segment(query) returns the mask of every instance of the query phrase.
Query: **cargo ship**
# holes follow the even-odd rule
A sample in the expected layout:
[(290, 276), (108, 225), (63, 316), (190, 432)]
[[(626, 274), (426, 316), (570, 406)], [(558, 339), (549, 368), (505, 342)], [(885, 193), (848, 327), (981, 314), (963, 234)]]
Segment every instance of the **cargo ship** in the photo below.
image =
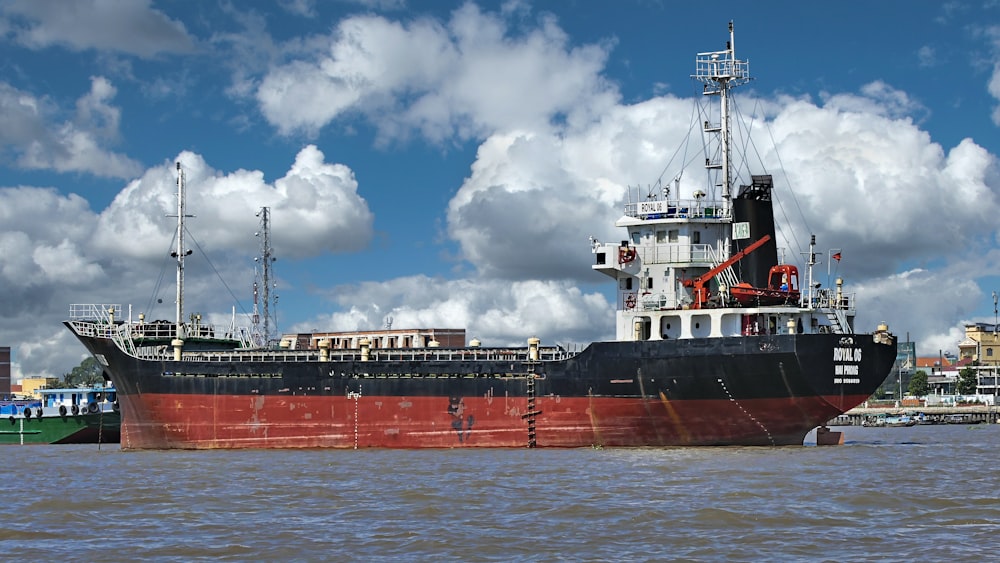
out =
[(778, 262), (770, 175), (753, 175), (739, 185), (730, 162), (730, 91), (749, 80), (749, 62), (736, 58), (732, 22), (725, 50), (697, 54), (695, 75), (714, 111), (699, 126), (714, 149), (706, 160), (709, 194), (699, 189), (682, 198), (680, 180), (637, 198), (627, 197), (623, 215), (615, 224), (627, 233), (619, 242), (591, 240), (592, 270), (608, 276), (616, 289), (616, 337), (571, 350), (526, 334), (524, 345), (493, 347), (466, 341), (461, 330), (439, 340), (434, 330), (296, 335), (261, 343), (243, 329), (202, 325), (198, 317), (183, 318), (184, 226), (184, 173), (177, 164), (177, 321), (153, 324), (116, 304), (72, 305), (66, 325), (98, 360), (117, 389), (122, 413), (122, 449), (309, 448), (606, 447), (745, 445), (801, 445), (809, 432), (867, 399), (889, 373), (896, 357), (896, 339), (883, 323), (866, 333), (855, 330), (855, 300), (838, 279), (834, 288), (820, 288), (811, 277), (817, 259), (812, 240), (802, 281), (797, 267)]

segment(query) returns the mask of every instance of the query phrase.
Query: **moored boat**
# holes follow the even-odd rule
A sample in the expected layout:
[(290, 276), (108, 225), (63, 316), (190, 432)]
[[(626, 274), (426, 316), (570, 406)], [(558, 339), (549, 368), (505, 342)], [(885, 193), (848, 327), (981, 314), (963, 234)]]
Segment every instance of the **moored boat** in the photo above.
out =
[(910, 427), (918, 424), (918, 419), (910, 415), (904, 414), (892, 414), (881, 413), (866, 417), (862, 424), (865, 427)]
[(117, 389), (122, 406), (122, 448), (455, 447), (544, 447), (729, 445), (800, 445), (807, 433), (864, 401), (883, 382), (896, 358), (895, 338), (883, 324), (870, 332), (855, 331), (855, 302), (839, 279), (835, 287), (821, 290), (810, 282), (816, 253), (810, 243), (807, 282), (799, 291), (797, 270), (778, 263), (772, 202), (773, 178), (755, 174), (738, 187), (729, 162), (730, 89), (749, 80), (748, 62), (735, 58), (732, 24), (726, 50), (697, 54), (695, 78), (705, 84), (704, 94), (720, 103), (703, 128), (722, 160), (706, 159), (709, 193), (698, 190), (683, 198), (680, 184), (628, 200), (616, 225), (628, 231), (621, 243), (591, 242), (594, 270), (612, 278), (616, 294), (616, 337), (573, 351), (525, 335), (527, 346), (484, 346), (434, 340), (396, 334), (390, 341), (375, 332), (283, 339), (280, 346), (254, 344), (249, 331), (184, 322), (183, 309), (184, 175), (178, 164), (177, 306), (176, 323), (154, 325), (117, 304), (73, 305), (66, 325), (97, 359)]
[(85, 443), (119, 443), (121, 419), (115, 389), (111, 387), (96, 386), (87, 388), (40, 389), (42, 398), (20, 407), (4, 410), (0, 419), (0, 444), (62, 444)]

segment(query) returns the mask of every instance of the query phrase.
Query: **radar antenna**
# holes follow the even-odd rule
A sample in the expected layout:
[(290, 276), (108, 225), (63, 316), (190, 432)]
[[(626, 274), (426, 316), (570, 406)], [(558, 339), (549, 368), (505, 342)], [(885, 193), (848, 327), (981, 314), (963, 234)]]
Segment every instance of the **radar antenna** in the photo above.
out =
[(731, 133), (729, 92), (732, 88), (750, 82), (749, 62), (737, 59), (735, 55), (734, 27), (732, 20), (729, 24), (730, 38), (724, 51), (698, 53), (696, 59), (696, 73), (691, 76), (703, 83), (703, 96), (719, 96), (719, 123), (714, 123), (711, 118), (704, 121), (704, 133), (716, 135), (714, 158), (707, 155), (705, 166), (710, 173), (721, 174), (721, 178), (716, 180), (712, 185), (722, 188), (723, 203), (727, 210), (731, 207), (732, 192)]

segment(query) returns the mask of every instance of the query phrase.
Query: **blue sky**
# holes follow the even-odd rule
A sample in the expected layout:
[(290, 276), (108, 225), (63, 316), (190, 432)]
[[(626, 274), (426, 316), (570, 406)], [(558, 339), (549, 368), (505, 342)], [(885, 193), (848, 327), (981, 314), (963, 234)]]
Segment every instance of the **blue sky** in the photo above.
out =
[(810, 232), (817, 235), (820, 250), (842, 249), (836, 269), (859, 299), (858, 329), (868, 331), (881, 321), (917, 341), (920, 354), (955, 350), (966, 321), (994, 321), (992, 291), (1000, 288), (997, 232), (1000, 134), (1000, 2), (716, 2), (708, 4), (625, 0), (617, 2), (192, 1), (0, 0), (0, 288), (0, 343), (14, 347), (15, 377), (67, 373), (85, 354), (61, 324), (71, 303), (121, 303), (153, 319), (173, 316), (173, 270), (170, 261), (175, 161), (185, 167), (195, 253), (188, 263), (187, 311), (227, 321), (236, 297), (238, 311), (250, 310), (259, 207), (271, 207), (279, 330), (347, 330), (382, 326), (463, 327), (486, 344), (522, 343), (531, 335), (551, 343), (577, 344), (613, 337), (613, 303), (606, 278), (590, 270), (589, 236), (613, 241), (626, 187), (656, 183), (686, 134), (698, 88), (691, 79), (696, 52), (723, 49), (733, 19), (738, 57), (749, 60), (754, 81), (741, 88), (739, 102), (760, 128), (763, 167), (780, 178), (776, 195), (787, 258), (796, 263)]

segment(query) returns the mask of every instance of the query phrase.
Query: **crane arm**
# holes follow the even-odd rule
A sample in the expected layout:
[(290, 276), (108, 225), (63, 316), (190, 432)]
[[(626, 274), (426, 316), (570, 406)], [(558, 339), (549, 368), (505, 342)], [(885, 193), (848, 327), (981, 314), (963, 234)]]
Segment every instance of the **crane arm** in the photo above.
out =
[(761, 246), (772, 238), (767, 234), (762, 237), (742, 250), (733, 255), (729, 258), (707, 272), (691, 280), (684, 280), (683, 285), (689, 287), (694, 287), (693, 292), (695, 296), (695, 308), (701, 308), (702, 304), (707, 300), (707, 291), (704, 286), (718, 274)]

